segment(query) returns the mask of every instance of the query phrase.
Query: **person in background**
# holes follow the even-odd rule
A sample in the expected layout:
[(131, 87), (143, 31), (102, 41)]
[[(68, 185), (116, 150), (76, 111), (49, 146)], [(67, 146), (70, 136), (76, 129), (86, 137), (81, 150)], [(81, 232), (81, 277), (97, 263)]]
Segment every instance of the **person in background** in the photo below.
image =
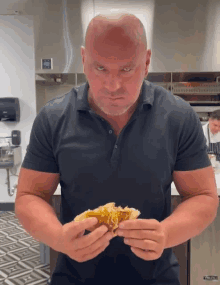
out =
[(211, 158), (213, 154), (216, 156), (216, 160), (219, 161), (220, 161), (220, 110), (216, 110), (210, 114), (210, 116), (209, 120), (207, 124), (203, 125), (203, 129), (206, 140), (207, 150), (208, 153), (210, 158)]
[[(98, 15), (90, 21), (86, 34), (85, 46), (81, 48), (82, 61), (87, 82), (64, 95), (53, 99), (43, 106), (34, 121), (26, 154), (20, 170), (15, 205), (15, 213), (22, 225), (33, 237), (59, 252), (55, 270), (52, 275), (51, 285), (71, 284), (120, 285), (124, 284), (147, 285), (180, 285), (179, 276), (179, 265), (172, 248), (199, 234), (212, 223), (216, 216), (219, 202), (213, 169), (207, 154), (204, 134), (198, 116), (187, 102), (178, 98), (165, 89), (144, 79), (148, 74), (152, 50), (148, 50), (144, 26), (138, 18), (131, 14), (113, 14), (111, 15)], [(96, 218), (75, 222), (74, 217), (89, 209), (93, 209), (110, 202), (115, 202), (116, 206), (131, 207), (139, 210), (141, 214), (138, 219), (121, 222), (115, 238), (104, 224), (91, 232), (85, 231), (98, 222)], [(61, 188), (61, 207), (59, 220), (50, 204), (50, 200), (60, 182)], [(173, 180), (182, 199), (181, 204), (171, 213), (171, 184)]]

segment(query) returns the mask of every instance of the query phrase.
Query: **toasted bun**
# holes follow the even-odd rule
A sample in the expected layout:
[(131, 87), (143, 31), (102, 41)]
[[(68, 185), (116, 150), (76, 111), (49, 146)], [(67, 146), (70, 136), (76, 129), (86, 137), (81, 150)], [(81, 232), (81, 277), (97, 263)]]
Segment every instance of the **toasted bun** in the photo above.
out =
[(98, 223), (94, 226), (87, 230), (92, 231), (97, 228), (101, 225), (106, 225), (111, 232), (115, 232), (115, 231), (118, 227), (119, 223), (125, 220), (128, 220), (135, 219), (141, 214), (140, 211), (136, 210), (137, 209), (125, 207), (124, 209), (121, 207), (115, 207), (115, 203), (112, 202), (107, 204), (103, 206), (101, 206), (93, 210), (88, 210), (75, 217), (74, 221), (82, 221), (86, 219), (91, 217), (95, 217), (98, 219)]

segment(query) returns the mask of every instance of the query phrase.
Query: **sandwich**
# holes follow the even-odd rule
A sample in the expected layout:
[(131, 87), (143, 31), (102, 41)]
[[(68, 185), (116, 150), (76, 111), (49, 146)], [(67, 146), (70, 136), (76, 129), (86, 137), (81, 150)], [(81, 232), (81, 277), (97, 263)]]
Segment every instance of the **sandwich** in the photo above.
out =
[(75, 217), (74, 221), (82, 221), (86, 219), (91, 217), (95, 217), (98, 219), (98, 223), (94, 226), (88, 229), (89, 231), (93, 231), (94, 230), (102, 225), (106, 225), (108, 227), (109, 231), (115, 233), (116, 229), (117, 229), (120, 222), (127, 220), (133, 220), (137, 218), (141, 213), (137, 210), (133, 208), (130, 208), (126, 206), (124, 209), (121, 207), (116, 207), (114, 202), (108, 203), (93, 210), (88, 210), (80, 214)]

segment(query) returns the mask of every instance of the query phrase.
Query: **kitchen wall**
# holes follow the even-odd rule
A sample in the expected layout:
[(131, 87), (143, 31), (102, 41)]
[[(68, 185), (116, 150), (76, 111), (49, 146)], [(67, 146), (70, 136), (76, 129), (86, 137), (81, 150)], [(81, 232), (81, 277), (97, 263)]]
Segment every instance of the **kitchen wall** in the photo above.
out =
[(135, 14), (144, 24), (146, 31), (148, 43), (148, 48), (152, 50), (151, 64), (149, 70), (151, 72), (194, 72), (209, 71), (211, 72), (220, 70), (220, 35), (219, 31), (220, 23), (220, 0), (202, 0), (198, 1), (186, 0), (177, 0), (173, 2), (169, 0), (92, 0), (65, 0), (59, 1), (45, 0), (42, 8), (44, 12), (39, 13), (36, 17), (35, 31), (36, 43), (36, 73), (48, 73), (52, 71), (48, 70), (41, 70), (41, 58), (53, 58), (54, 62), (54, 68), (52, 73), (79, 73), (83, 72), (80, 53), (80, 45), (82, 45), (88, 23), (94, 16), (100, 13), (119, 11), (125, 11)]
[[(135, 14), (143, 23), (145, 27), (148, 41), (148, 48), (152, 49), (152, 58), (149, 72), (184, 71), (220, 71), (220, 35), (219, 31), (220, 23), (220, 0), (202, 0), (198, 3), (190, 0), (178, 0), (172, 3), (168, 0), (86, 0), (62, 0), (28, 1), (17, 2), (16, 10), (21, 10), (22, 16), (0, 16), (0, 69), (2, 77), (1, 83), (2, 87), (1, 97), (14, 96), (20, 98), (21, 108), (21, 121), (17, 123), (0, 123), (0, 132), (9, 135), (13, 129), (21, 130), (22, 161), (23, 160), (29, 140), (30, 133), (35, 116), (46, 102), (69, 91), (74, 85), (51, 85), (41, 82), (37, 82), (35, 87), (35, 73), (83, 73), (80, 52), (80, 46), (83, 42), (88, 23), (95, 15), (109, 11), (125, 11)], [(14, 202), (15, 196), (9, 197), (7, 193), (6, 176), (6, 170), (0, 169), (0, 202)], [(50, 71), (41, 70), (41, 58), (50, 58), (54, 58), (54, 69)], [(11, 176), (11, 188), (14, 184), (16, 177)], [(13, 4), (9, 7), (13, 11)]]
[[(33, 20), (32, 16), (4, 16), (0, 15), (0, 62), (1, 88), (0, 97), (19, 97), (21, 113), (20, 122), (0, 122), (0, 136), (10, 136), (12, 130), (21, 130), (21, 137), (22, 159), (23, 159), (26, 152), (26, 148), (29, 142), (30, 133), (33, 122), (36, 116), (36, 103), (35, 80), (35, 58), (34, 41)], [(7, 185), (5, 184), (7, 176), (7, 173), (5, 169), (0, 169), (0, 210), (4, 209), (2, 203), (14, 203), (15, 199), (15, 195), (11, 197), (8, 194)], [(11, 176), (10, 179), (11, 188), (17, 182), (17, 176)], [(19, 174), (20, 166), (17, 171), (17, 175)]]

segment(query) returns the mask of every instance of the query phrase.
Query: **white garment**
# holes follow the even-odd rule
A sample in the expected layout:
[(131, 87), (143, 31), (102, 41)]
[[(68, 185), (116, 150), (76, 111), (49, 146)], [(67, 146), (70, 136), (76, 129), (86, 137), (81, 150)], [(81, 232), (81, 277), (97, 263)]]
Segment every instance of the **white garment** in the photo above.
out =
[[(210, 138), (210, 143), (215, 143), (220, 142), (220, 132), (219, 132), (216, 134), (212, 134), (209, 128)], [(208, 138), (207, 125), (210, 123), (208, 123), (202, 126), (204, 133), (204, 134), (206, 138), (206, 141), (207, 147), (209, 142)]]

